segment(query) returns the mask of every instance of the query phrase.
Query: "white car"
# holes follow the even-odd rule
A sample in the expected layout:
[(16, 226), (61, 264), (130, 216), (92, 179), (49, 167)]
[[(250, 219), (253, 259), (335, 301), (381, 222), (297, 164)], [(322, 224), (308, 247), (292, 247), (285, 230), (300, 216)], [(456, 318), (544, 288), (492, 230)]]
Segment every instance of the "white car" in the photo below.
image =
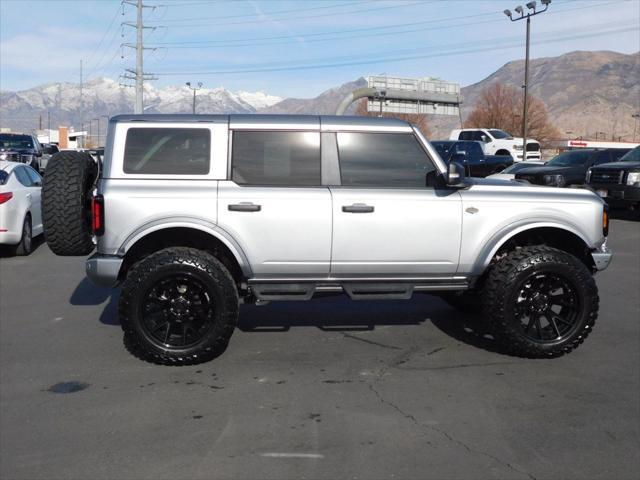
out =
[(0, 244), (9, 245), (16, 255), (28, 255), (32, 250), (32, 239), (43, 233), (43, 228), (41, 206), (42, 177), (31, 167), (21, 163), (16, 162), (0, 161)]
[(508, 180), (512, 180), (515, 178), (515, 174), (521, 170), (531, 167), (544, 165), (546, 163), (543, 161), (532, 161), (528, 160), (530, 161), (516, 163), (512, 165), (497, 173), (488, 176), (487, 178), (499, 179)]
[[(514, 137), (502, 130), (491, 128), (470, 128), (468, 129), (453, 129), (450, 135), (450, 140), (470, 140), (482, 142), (484, 152), (488, 155), (510, 155), (514, 162), (523, 162), (523, 139), (520, 137)], [(541, 150), (539, 142), (533, 139), (527, 139), (526, 156), (525, 160), (541, 160)]]

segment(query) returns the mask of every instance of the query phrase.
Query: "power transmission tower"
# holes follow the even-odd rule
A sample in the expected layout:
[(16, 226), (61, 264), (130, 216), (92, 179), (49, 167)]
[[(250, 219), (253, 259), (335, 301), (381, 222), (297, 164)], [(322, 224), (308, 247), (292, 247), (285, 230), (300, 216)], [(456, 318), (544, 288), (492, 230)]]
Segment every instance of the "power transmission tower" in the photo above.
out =
[(123, 4), (131, 5), (136, 7), (137, 15), (136, 23), (128, 22), (123, 22), (122, 25), (131, 27), (136, 29), (136, 44), (124, 43), (121, 46), (136, 49), (136, 69), (126, 69), (123, 78), (135, 81), (135, 104), (134, 113), (139, 114), (143, 113), (144, 107), (143, 97), (144, 91), (144, 81), (158, 79), (154, 75), (144, 73), (143, 64), (144, 50), (155, 50), (155, 48), (144, 48), (144, 42), (143, 33), (145, 29), (154, 29), (158, 27), (144, 27), (143, 18), (143, 9), (148, 8), (155, 9), (155, 7), (143, 4), (142, 0), (123, 0)]

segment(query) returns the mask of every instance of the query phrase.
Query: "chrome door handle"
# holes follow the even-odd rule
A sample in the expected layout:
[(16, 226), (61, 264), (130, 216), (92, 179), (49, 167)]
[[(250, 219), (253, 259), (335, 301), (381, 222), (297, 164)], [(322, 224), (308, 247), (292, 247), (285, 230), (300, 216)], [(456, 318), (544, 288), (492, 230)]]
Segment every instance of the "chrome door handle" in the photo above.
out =
[(228, 211), (245, 212), (257, 212), (261, 211), (261, 205), (257, 205), (250, 202), (242, 202), (238, 204), (232, 204), (228, 205)]
[(365, 204), (360, 203), (356, 203), (349, 206), (342, 206), (342, 211), (348, 213), (370, 213), (374, 212), (374, 206), (370, 206)]

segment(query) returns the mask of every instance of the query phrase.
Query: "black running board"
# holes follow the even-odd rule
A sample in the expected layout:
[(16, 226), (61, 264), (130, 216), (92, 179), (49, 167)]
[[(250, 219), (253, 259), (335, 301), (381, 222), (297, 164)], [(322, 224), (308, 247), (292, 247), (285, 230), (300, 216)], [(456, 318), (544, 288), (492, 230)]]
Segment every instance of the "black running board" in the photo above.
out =
[(317, 293), (346, 293), (352, 300), (406, 300), (411, 298), (414, 292), (466, 290), (469, 286), (466, 278), (457, 278), (453, 279), (436, 279), (428, 282), (396, 281), (392, 282), (370, 281), (318, 281), (299, 281), (295, 282), (283, 281), (279, 282), (275, 279), (263, 280), (254, 279), (249, 281), (250, 290), (257, 299), (264, 302), (273, 301), (296, 301), (309, 300)]

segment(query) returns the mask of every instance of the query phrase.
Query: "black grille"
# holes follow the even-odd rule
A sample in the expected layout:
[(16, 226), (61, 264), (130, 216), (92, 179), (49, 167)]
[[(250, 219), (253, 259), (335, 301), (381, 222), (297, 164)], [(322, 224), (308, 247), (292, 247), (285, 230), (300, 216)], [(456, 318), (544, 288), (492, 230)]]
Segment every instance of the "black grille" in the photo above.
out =
[(623, 171), (618, 170), (592, 170), (590, 179), (590, 183), (597, 184), (617, 184), (621, 183)]
[(540, 145), (537, 143), (530, 143), (526, 144), (526, 151), (539, 151), (540, 149)]

